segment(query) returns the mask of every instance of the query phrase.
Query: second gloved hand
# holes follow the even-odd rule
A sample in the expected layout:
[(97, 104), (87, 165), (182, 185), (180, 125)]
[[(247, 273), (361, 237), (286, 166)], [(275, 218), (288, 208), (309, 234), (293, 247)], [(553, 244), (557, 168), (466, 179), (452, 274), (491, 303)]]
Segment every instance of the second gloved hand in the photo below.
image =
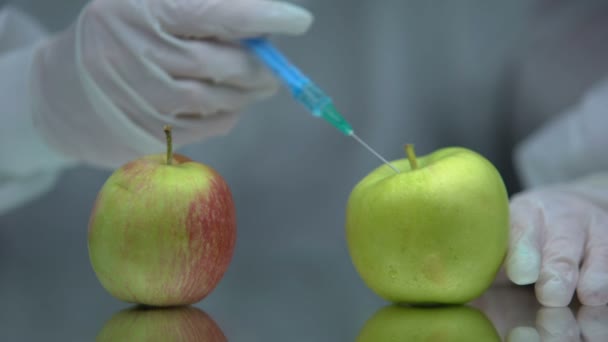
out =
[(608, 301), (608, 172), (608, 158), (606, 152), (608, 137), (605, 132), (608, 122), (606, 111), (608, 104), (608, 78), (589, 89), (579, 102), (554, 118), (522, 142), (515, 151), (515, 164), (527, 190), (511, 198), (511, 242), (505, 264), (508, 277), (516, 284), (535, 284), (537, 298), (544, 306), (564, 306), (569, 304), (575, 292), (584, 305), (606, 305)]
[(113, 168), (137, 156), (163, 150), (163, 124), (173, 125), (176, 147), (198, 141), (206, 137), (224, 134), (233, 126), (241, 109), (276, 92), (278, 85), (274, 77), (250, 54), (238, 44), (238, 39), (275, 34), (303, 34), (311, 24), (312, 16), (306, 11), (291, 4), (262, 0), (96, 0), (90, 2), (70, 28), (41, 45), (34, 58), (30, 79), (32, 98), (32, 114), (35, 125), (49, 144), (68, 158), (97, 166)]
[(606, 305), (608, 301), (608, 173), (595, 175), (575, 182), (546, 187), (524, 192), (513, 197), (511, 201), (511, 243), (506, 262), (506, 271), (510, 279), (517, 284), (530, 284), (535, 283), (536, 295), (540, 303), (546, 306), (565, 306), (569, 304), (575, 292), (583, 305)]

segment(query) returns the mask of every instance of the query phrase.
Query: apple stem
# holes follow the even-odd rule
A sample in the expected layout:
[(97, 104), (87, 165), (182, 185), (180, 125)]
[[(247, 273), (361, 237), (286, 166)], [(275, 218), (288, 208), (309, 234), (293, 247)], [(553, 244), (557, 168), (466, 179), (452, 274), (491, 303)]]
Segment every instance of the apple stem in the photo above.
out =
[(166, 155), (167, 161), (167, 165), (171, 165), (172, 163), (173, 156), (172, 155), (173, 151), (172, 150), (172, 139), (171, 128), (173, 128), (169, 125), (165, 125), (163, 129), (164, 129), (165, 134), (166, 138), (167, 151)]
[(405, 145), (405, 149), (410, 165), (412, 170), (414, 170), (418, 168), (417, 159), (416, 161), (416, 156), (413, 144), (407, 144)]

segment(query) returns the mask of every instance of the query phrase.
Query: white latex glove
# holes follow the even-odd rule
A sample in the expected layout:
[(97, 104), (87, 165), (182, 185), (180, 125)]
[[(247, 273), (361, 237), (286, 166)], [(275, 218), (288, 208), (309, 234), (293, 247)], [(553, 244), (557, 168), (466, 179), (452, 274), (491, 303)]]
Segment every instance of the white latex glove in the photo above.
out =
[(569, 304), (576, 290), (580, 302), (586, 305), (606, 305), (608, 301), (608, 173), (596, 175), (573, 183), (552, 186), (521, 193), (511, 199), (511, 238), (510, 247), (506, 261), (506, 271), (509, 278), (516, 284), (535, 284), (536, 295), (540, 303), (546, 306), (564, 306)]
[(239, 46), (238, 39), (271, 34), (303, 34), (309, 27), (313, 18), (310, 13), (292, 4), (262, 0), (93, 0), (86, 6), (73, 26), (40, 46), (32, 62), (31, 86), (33, 122), (49, 144), (68, 158), (98, 166), (114, 168), (131, 159), (144, 154), (161, 152), (164, 148), (163, 124), (172, 124), (176, 148), (209, 137), (224, 134), (234, 125), (239, 111), (255, 101), (268, 97), (278, 89), (276, 79), (252, 55)]
[(605, 151), (608, 147), (608, 135), (605, 130), (608, 125), (608, 79), (592, 88), (576, 106), (549, 122), (519, 145), (515, 154), (515, 164), (526, 188), (557, 183), (574, 179), (601, 170), (608, 170), (608, 155)]
[(507, 276), (516, 284), (535, 284), (537, 298), (545, 306), (563, 306), (569, 304), (576, 290), (579, 300), (585, 305), (605, 305), (608, 301), (608, 155), (608, 135), (605, 130), (608, 125), (608, 81), (598, 85), (584, 97), (581, 103), (549, 123), (522, 143), (516, 150), (515, 163), (528, 190), (511, 198), (511, 242), (505, 265)]
[(31, 120), (30, 97), (26, 95), (28, 91), (27, 73), (38, 42), (48, 37), (48, 33), (35, 20), (13, 7), (7, 5), (0, 7), (0, 100), (1, 105), (0, 116), (2, 122), (0, 130), (0, 215), (12, 209), (19, 207), (51, 189), (60, 175), (60, 170), (69, 163), (47, 145), (33, 126)]

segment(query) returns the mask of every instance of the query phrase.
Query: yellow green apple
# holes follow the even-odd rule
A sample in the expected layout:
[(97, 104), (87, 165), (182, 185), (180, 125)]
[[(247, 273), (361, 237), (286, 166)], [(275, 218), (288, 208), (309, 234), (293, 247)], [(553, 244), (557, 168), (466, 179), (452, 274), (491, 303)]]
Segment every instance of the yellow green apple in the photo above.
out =
[(168, 306), (190, 304), (200, 301), (210, 293), (220, 281), (228, 267), (232, 257), (236, 238), (236, 211), (229, 186), (220, 174), (209, 166), (193, 161), (185, 156), (172, 153), (170, 127), (166, 127), (167, 139), (167, 153), (144, 156), (128, 163), (116, 170), (106, 181), (99, 192), (90, 217), (88, 235), (88, 245), (90, 260), (95, 273), (102, 285), (111, 295), (125, 302), (157, 306)]
[(366, 285), (378, 295), (391, 302), (425, 305), (434, 304), (462, 304), (480, 296), (492, 283), (503, 261), (508, 247), (509, 225), (508, 195), (500, 174), (490, 161), (474, 151), (460, 147), (446, 147), (422, 157), (417, 158), (412, 145), (407, 145), (407, 158), (391, 162), (398, 172), (385, 165), (378, 167), (361, 180), (353, 189), (348, 200), (346, 216), (346, 235), (349, 252), (355, 268)]
[(98, 334), (96, 340), (97, 342), (138, 341), (148, 341), (213, 342), (225, 342), (227, 339), (221, 329), (208, 314), (197, 308), (190, 306), (162, 308), (138, 307), (128, 308), (117, 313), (108, 320)]
[(481, 311), (467, 306), (446, 306), (429, 308), (411, 307), (401, 307), (397, 305), (392, 305), (380, 309), (366, 322), (359, 332), (356, 342), (381, 342), (404, 341), (457, 341), (468, 342), (472, 341), (495, 342), (500, 342), (501, 338), (493, 325)]

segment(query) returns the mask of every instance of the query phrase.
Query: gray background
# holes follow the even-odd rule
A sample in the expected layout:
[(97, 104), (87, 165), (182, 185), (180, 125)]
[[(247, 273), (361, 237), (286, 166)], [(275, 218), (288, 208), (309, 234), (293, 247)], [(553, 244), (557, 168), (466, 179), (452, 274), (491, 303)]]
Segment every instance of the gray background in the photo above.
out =
[[(592, 42), (607, 36), (601, 26), (584, 40), (565, 33), (589, 29), (587, 19), (608, 13), (601, 2), (525, 1), (388, 1), (299, 1), (317, 16), (310, 33), (300, 38), (277, 38), (277, 43), (287, 55), (333, 96), (336, 103), (361, 137), (389, 159), (403, 158), (402, 144), (414, 142), (420, 155), (444, 146), (461, 145), (482, 153), (499, 168), (511, 193), (520, 190), (511, 162), (512, 147), (544, 121), (573, 104), (589, 86), (605, 73), (605, 52)], [(351, 265), (344, 238), (344, 210), (351, 188), (379, 163), (373, 156), (320, 121), (311, 118), (283, 92), (276, 97), (249, 109), (231, 134), (184, 148), (181, 152), (220, 171), (230, 185), (237, 205), (239, 236), (233, 262), (219, 287), (199, 305), (210, 313), (233, 341), (351, 341), (364, 321), (384, 303), (367, 290)], [(66, 171), (54, 189), (48, 194), (0, 218), (0, 331), (7, 340), (90, 341), (106, 320), (124, 305), (103, 292), (91, 269), (86, 248), (86, 226), (95, 195), (111, 171), (79, 167)], [(84, 2), (31, 0), (12, 2), (34, 15), (50, 30), (61, 30), (74, 20)]]

